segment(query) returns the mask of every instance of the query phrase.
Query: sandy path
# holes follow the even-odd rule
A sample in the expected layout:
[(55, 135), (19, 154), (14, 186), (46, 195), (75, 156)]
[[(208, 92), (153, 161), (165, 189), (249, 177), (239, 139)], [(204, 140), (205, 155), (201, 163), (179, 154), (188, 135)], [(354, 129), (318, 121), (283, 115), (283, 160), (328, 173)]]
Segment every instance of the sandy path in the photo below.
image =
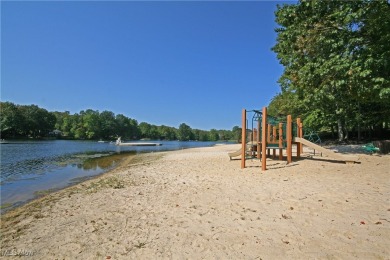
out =
[(2, 252), (32, 252), (35, 259), (107, 259), (150, 259), (161, 258), (184, 259), (300, 259), (304, 258), (317, 259), (337, 258), (390, 259), (390, 155), (381, 156), (359, 155), (361, 164), (346, 164), (307, 158), (287, 165), (285, 161), (268, 161), (268, 171), (262, 173), (259, 161), (247, 161), (248, 168), (241, 170), (239, 160), (230, 161), (226, 152), (236, 150), (240, 145), (225, 145), (212, 147), (143, 155), (143, 162), (134, 165), (126, 164), (110, 173), (98, 178), (48, 196), (2, 216)]

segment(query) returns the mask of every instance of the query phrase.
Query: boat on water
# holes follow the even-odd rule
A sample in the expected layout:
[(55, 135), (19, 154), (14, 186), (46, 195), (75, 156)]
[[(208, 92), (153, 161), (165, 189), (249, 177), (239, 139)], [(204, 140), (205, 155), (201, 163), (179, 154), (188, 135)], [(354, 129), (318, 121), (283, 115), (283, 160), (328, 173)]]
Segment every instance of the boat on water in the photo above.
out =
[(116, 143), (115, 144), (119, 146), (159, 146), (163, 145), (161, 143), (149, 142), (122, 142), (121, 137), (119, 137), (116, 141)]

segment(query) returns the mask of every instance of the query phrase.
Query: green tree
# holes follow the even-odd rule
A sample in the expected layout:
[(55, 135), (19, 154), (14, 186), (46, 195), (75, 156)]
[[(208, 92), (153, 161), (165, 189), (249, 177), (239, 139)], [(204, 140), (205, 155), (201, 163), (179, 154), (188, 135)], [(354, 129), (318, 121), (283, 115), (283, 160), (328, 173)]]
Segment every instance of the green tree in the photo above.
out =
[(176, 134), (176, 130), (175, 128), (163, 125), (161, 126), (159, 126), (158, 129), (159, 139), (168, 140), (175, 140), (177, 139)]
[(202, 130), (198, 129), (192, 129), (192, 139), (199, 141), (210, 141), (209, 135), (209, 131)]
[[(75, 138), (78, 139), (85, 139), (86, 137), (86, 132), (87, 132), (83, 122), (83, 118), (81, 114), (80, 114), (77, 113), (72, 116), (70, 121), (71, 127), (70, 132), (70, 136)], [(83, 112), (82, 110), (80, 113)]]
[(87, 111), (81, 111), (80, 114), (82, 118), (81, 123), (82, 121), (82, 127), (77, 129), (79, 129), (79, 131), (83, 131), (84, 129), (85, 133), (84, 134), (87, 139), (98, 139), (101, 135), (101, 125), (99, 111), (97, 111), (90, 109), (85, 110)]
[(218, 130), (219, 140), (225, 140), (223, 141), (231, 140), (233, 139), (233, 135), (232, 131), (228, 130), (226, 130), (220, 129), (222, 130)]
[(192, 129), (192, 131), (193, 139), (198, 141), (201, 140), (203, 131), (199, 129)]
[(293, 92), (286, 90), (287, 91), (282, 91), (282, 92), (273, 97), (268, 107), (268, 111), (267, 111), (269, 115), (278, 118), (283, 118), (283, 120), (286, 120), (285, 116), (288, 115), (292, 115), (293, 118), (300, 117), (301, 117), (305, 114), (305, 110), (302, 106), (302, 102), (298, 99), (298, 95), (297, 95)]
[(219, 134), (217, 130), (215, 129), (211, 129), (209, 132), (209, 140), (212, 141), (218, 141), (219, 139)]
[(150, 139), (153, 134), (152, 130), (153, 132), (152, 125), (150, 124), (145, 122), (141, 122), (139, 125), (140, 135), (141, 133), (141, 138), (146, 138)]
[(18, 108), (14, 103), (8, 102), (0, 102), (0, 128), (1, 138), (14, 137), (19, 134), (20, 129), (24, 119), (20, 112)]
[(56, 117), (55, 129), (59, 130), (61, 131), (63, 136), (71, 136), (72, 120), (72, 116), (69, 111), (61, 112), (56, 111), (51, 113)]
[(18, 109), (23, 118), (23, 122), (20, 126), (20, 132), (25, 136), (30, 136), (34, 138), (40, 137), (47, 136), (49, 132), (53, 130), (56, 122), (56, 117), (45, 109), (39, 107), (35, 105), (28, 105), (26, 106), (19, 106)]
[(130, 119), (122, 114), (118, 114), (115, 118), (116, 124), (116, 129), (115, 134), (125, 139), (132, 138), (131, 125)]
[(198, 139), (195, 140), (204, 141), (210, 141), (209, 136), (209, 135), (208, 131), (200, 130)]
[[(284, 68), (284, 72), (279, 81), (282, 88), (282, 93), (278, 98), (286, 102), (280, 107), (283, 112), (287, 110), (297, 108), (294, 112), (301, 114), (314, 126), (316, 121), (326, 125), (337, 125), (339, 140), (347, 138), (348, 129), (358, 126), (372, 116), (363, 108), (370, 110), (371, 104), (380, 104), (383, 113), (377, 115), (374, 124), (381, 125), (389, 118), (384, 116), (389, 114), (390, 92), (390, 49), (388, 44), (390, 40), (390, 5), (386, 0), (370, 1), (301, 1), (297, 4), (278, 6), (276, 13), (276, 20), (280, 27), (276, 29), (277, 35), (277, 42), (273, 49)], [(293, 98), (293, 104), (289, 103), (287, 97)]]
[(130, 125), (129, 129), (130, 133), (130, 138), (135, 139), (136, 139), (140, 138), (141, 134), (138, 124), (137, 120), (133, 119), (129, 119)]
[(242, 128), (241, 128), (238, 126), (234, 126), (232, 129), (232, 140), (237, 140), (237, 142), (240, 142), (242, 135)]
[(71, 132), (71, 130), (75, 121), (75, 117), (74, 115), (70, 115), (70, 113), (69, 111), (65, 111), (62, 117), (62, 126), (59, 128), (57, 129), (60, 130), (62, 133), (62, 135), (73, 137), (74, 137)]
[(193, 135), (191, 127), (184, 123), (181, 123), (178, 130), (178, 139), (181, 141), (186, 141), (191, 140), (193, 139)]
[(100, 134), (99, 138), (108, 139), (115, 137), (118, 129), (118, 127), (114, 112), (108, 111), (104, 111), (99, 114), (100, 130)]

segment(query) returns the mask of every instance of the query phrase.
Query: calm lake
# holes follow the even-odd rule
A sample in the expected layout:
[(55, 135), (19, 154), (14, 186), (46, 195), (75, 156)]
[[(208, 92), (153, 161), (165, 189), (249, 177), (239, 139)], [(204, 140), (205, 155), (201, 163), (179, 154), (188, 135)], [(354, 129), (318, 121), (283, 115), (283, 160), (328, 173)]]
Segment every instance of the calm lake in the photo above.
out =
[(162, 146), (119, 146), (109, 143), (103, 143), (91, 141), (50, 140), (52, 141), (17, 141), (0, 145), (1, 153), (0, 171), (1, 173), (0, 183), (1, 189), (1, 211), (20, 205), (36, 197), (45, 192), (57, 190), (108, 171), (116, 166), (126, 156), (137, 153), (176, 150), (187, 148), (213, 146), (216, 142), (198, 142), (158, 141)]

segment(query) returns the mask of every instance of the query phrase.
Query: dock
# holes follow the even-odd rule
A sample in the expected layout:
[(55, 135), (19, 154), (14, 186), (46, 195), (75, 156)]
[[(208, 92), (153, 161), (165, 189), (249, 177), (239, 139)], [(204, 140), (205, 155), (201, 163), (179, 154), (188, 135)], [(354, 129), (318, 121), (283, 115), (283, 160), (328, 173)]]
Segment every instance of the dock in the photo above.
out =
[(141, 142), (143, 143), (139, 142), (133, 142), (125, 143), (121, 142), (115, 145), (124, 146), (160, 146), (163, 144), (159, 143), (149, 143)]

